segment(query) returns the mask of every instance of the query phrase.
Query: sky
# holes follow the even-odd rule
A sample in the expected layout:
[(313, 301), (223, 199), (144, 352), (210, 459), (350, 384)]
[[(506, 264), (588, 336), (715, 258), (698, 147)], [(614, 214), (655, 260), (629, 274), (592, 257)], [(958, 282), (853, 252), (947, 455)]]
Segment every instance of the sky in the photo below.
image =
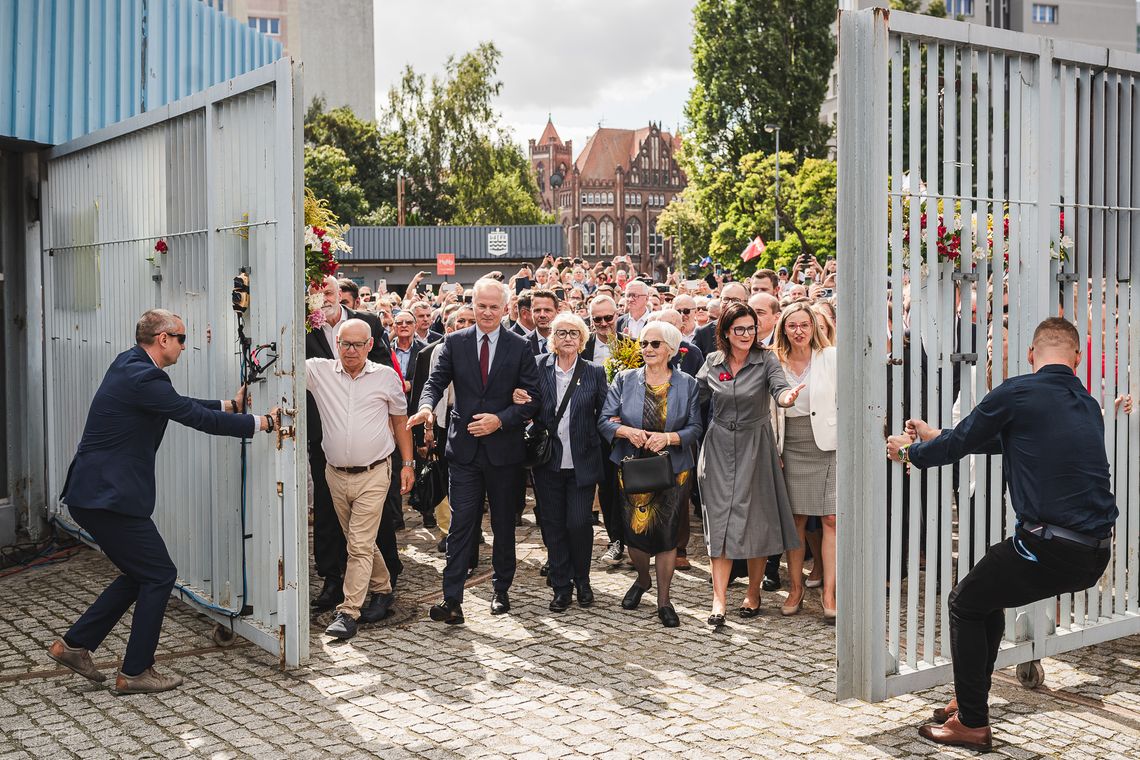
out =
[(407, 64), (422, 74), (442, 73), (447, 57), (472, 50), (482, 41), (493, 41), (502, 54), (498, 73), (503, 85), (496, 107), (524, 150), (528, 139), (538, 139), (550, 114), (562, 140), (573, 140), (575, 159), (599, 125), (616, 128), (638, 128), (653, 120), (672, 133), (682, 123), (683, 109), (692, 81), (690, 54), (692, 0), (565, 0), (555, 3), (526, 0), (421, 0), (415, 2), (377, 1), (375, 15), (377, 108), (386, 103), (388, 90)]

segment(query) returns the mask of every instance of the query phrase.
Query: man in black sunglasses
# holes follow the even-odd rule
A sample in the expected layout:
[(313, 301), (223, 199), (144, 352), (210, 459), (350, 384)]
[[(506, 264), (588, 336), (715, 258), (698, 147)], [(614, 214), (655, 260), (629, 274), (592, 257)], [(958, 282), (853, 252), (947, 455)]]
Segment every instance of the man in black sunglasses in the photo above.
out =
[(116, 356), (93, 399), (78, 450), (70, 466), (60, 499), (76, 523), (87, 532), (122, 573), (48, 652), (52, 658), (90, 680), (102, 683), (106, 678), (91, 661), (91, 652), (97, 649), (122, 616), (134, 604), (130, 638), (113, 690), (117, 694), (161, 692), (179, 687), (183, 678), (154, 671), (154, 655), (166, 606), (177, 577), (176, 568), (151, 517), (156, 499), (155, 458), (169, 419), (212, 435), (249, 438), (258, 430), (272, 431), (279, 425), (279, 408), (258, 416), (236, 412), (245, 407), (244, 386), (232, 400), (199, 400), (179, 395), (164, 369), (176, 363), (186, 347), (186, 327), (181, 317), (158, 308), (145, 313), (136, 324), (136, 346)]
[(616, 334), (617, 305), (613, 299), (604, 295), (599, 295), (592, 300), (589, 309), (589, 322), (593, 332), (587, 342), (583, 352), (583, 357), (602, 365), (610, 355), (609, 344)]

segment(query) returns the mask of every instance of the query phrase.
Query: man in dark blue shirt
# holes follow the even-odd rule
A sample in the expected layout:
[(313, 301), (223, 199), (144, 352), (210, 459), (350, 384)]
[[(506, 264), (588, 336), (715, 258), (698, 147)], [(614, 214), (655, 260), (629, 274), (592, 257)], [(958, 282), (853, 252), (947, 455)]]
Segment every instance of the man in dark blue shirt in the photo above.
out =
[(1098, 581), (1110, 558), (1111, 533), (1118, 513), (1111, 487), (1101, 408), (1074, 373), (1080, 361), (1080, 340), (1075, 326), (1063, 319), (1050, 317), (1037, 326), (1027, 357), (1034, 373), (1008, 379), (983, 398), (974, 410), (952, 430), (938, 430), (915, 418), (907, 422), (905, 434), (888, 437), (888, 458), (922, 468), (947, 465), (971, 453), (1001, 454), (1017, 525), (1014, 537), (994, 545), (949, 595), (950, 634), (956, 698), (934, 713), (941, 725), (923, 725), (919, 735), (937, 743), (989, 750), (992, 741), (988, 712), (988, 697), (993, 669), (1004, 630), (1004, 609), (1086, 589)]

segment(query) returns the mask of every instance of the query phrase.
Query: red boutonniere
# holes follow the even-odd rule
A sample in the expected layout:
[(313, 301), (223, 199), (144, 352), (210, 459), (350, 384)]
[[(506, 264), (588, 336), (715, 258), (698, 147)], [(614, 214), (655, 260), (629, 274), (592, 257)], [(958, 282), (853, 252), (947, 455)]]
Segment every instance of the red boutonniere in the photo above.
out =
[(721, 372), (719, 375), (719, 380), (723, 382), (728, 381), (734, 380), (732, 374), (728, 372)]
[(679, 349), (679, 353), (683, 355), (685, 355), (688, 353), (688, 349), (685, 347), (680, 347)]
[(160, 239), (155, 244), (154, 250), (159, 253), (167, 253), (168, 249), (168, 245), (164, 240)]

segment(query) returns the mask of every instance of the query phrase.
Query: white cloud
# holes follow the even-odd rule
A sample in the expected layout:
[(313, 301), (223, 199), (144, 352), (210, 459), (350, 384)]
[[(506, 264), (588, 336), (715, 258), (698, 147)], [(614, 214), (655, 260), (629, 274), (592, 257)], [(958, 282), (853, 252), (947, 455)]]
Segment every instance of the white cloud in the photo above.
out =
[(691, 82), (690, 56), (692, 0), (566, 0), (558, 5), (527, 0), (480, 0), (466, 3), (455, 0), (421, 0), (418, 4), (383, 0), (376, 5), (377, 102), (382, 106), (405, 64), (426, 75), (441, 72), (448, 55), (460, 55), (485, 41), (493, 41), (502, 53), (499, 71), (503, 86), (497, 106), (520, 144), (540, 135), (549, 112), (563, 140), (573, 139), (577, 153), (601, 120), (609, 127), (637, 128), (654, 119), (672, 131), (679, 125)]

